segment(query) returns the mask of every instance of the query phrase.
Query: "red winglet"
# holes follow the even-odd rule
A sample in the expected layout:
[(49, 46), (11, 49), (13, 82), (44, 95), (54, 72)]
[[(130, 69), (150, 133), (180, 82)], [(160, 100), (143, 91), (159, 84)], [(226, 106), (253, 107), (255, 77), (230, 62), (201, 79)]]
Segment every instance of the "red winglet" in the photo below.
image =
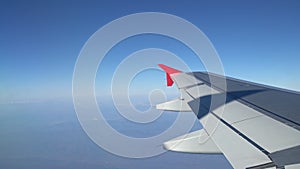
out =
[(167, 86), (172, 86), (174, 82), (171, 78), (170, 75), (176, 73), (180, 73), (181, 71), (175, 69), (162, 64), (158, 64), (158, 66), (162, 68), (166, 73), (167, 82)]

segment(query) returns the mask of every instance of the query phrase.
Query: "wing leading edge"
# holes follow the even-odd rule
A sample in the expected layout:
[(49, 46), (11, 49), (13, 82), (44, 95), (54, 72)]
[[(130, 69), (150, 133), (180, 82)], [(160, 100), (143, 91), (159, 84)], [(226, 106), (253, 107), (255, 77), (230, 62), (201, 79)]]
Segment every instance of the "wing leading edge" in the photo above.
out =
[(164, 103), (157, 105), (157, 109), (177, 111), (193, 111), (198, 118), (204, 128), (201, 130), (176, 138), (164, 143), (164, 147), (169, 150), (181, 152), (196, 153), (223, 153), (234, 168), (295, 168), (299, 167), (300, 159), (300, 115), (300, 104), (298, 103), (300, 99), (300, 93), (231, 78), (206, 72), (201, 72), (185, 73), (161, 64), (159, 66), (166, 72), (168, 85), (176, 84), (181, 94), (180, 98)]

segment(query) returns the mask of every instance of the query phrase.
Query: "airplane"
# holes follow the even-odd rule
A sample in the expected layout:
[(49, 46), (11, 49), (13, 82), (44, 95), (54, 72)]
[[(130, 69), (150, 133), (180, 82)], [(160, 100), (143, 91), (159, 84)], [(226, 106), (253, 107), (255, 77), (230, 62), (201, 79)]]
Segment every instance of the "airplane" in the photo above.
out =
[(208, 72), (191, 72), (185, 73), (162, 64), (157, 65), (164, 70), (166, 74), (167, 86), (172, 86), (174, 81), (180, 92), (180, 97), (170, 101), (156, 105), (156, 109), (181, 112), (194, 112), (204, 128), (203, 129), (186, 134), (163, 143), (164, 149), (178, 152), (208, 154), (223, 154), (233, 167), (237, 169), (257, 169), (268, 168), (293, 169), (300, 168), (300, 92), (283, 89), (224, 76)]

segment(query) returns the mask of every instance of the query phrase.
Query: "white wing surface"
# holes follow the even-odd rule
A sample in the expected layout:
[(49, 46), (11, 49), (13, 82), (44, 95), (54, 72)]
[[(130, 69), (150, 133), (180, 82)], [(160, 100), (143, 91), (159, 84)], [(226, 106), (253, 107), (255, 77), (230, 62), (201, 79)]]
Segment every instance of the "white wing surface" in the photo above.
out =
[(300, 160), (300, 92), (291, 91), (222, 76), (206, 72), (199, 72), (185, 73), (161, 64), (159, 66), (166, 72), (168, 87), (175, 82), (181, 94), (181, 98), (157, 105), (157, 109), (176, 111), (193, 111), (198, 118), (204, 128), (164, 143), (164, 147), (169, 150), (181, 152), (194, 153), (220, 153), (224, 154), (234, 168), (240, 169), (243, 168), (299, 168)]

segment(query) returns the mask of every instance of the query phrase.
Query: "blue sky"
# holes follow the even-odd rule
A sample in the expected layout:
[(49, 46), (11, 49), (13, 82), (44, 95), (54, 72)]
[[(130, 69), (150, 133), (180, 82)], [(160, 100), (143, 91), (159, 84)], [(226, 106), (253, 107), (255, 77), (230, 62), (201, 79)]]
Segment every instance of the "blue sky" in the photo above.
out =
[[(0, 101), (25, 100), (66, 97), (70, 97), (72, 90), (72, 76), (76, 59), (83, 45), (92, 34), (107, 23), (122, 16), (139, 12), (163, 12), (179, 16), (191, 22), (206, 34), (213, 44), (218, 52), (224, 67), (226, 75), (239, 78), (296, 90), (300, 91), (300, 69), (298, 65), (300, 60), (300, 19), (300, 2), (295, 0), (283, 1), (205, 1), (116, 1), (1, 1), (0, 6), (0, 47), (0, 76), (1, 80), (0, 87)], [(201, 63), (197, 63), (192, 60), (187, 49), (176, 48), (177, 42), (167, 46), (163, 41), (169, 41), (164, 38), (146, 36), (141, 39), (137, 38), (126, 44), (127, 48), (122, 49), (115, 55), (107, 59), (107, 63), (117, 64), (126, 53), (148, 47), (158, 47), (169, 50), (179, 55), (188, 65), (194, 71), (202, 70)], [(106, 78), (114, 71), (108, 68)], [(153, 72), (163, 78), (162, 73)], [(147, 43), (141, 44), (144, 39), (148, 39)], [(153, 78), (147, 79), (153, 83)], [(162, 84), (161, 80), (158, 85)]]

